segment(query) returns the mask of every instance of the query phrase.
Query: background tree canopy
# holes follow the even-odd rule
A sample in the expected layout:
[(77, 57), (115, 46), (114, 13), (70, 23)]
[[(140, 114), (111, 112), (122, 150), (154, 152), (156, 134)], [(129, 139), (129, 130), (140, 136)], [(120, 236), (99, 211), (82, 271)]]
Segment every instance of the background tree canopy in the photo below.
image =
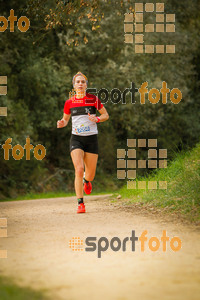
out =
[[(176, 105), (169, 100), (169, 94), (167, 104), (163, 105), (161, 101), (155, 105), (150, 103), (146, 94), (146, 105), (140, 105), (139, 93), (136, 93), (135, 104), (131, 103), (130, 92), (126, 97), (126, 104), (113, 104), (109, 98), (105, 106), (110, 116), (110, 120), (99, 125), (99, 139), (100, 149), (97, 174), (97, 178), (102, 183), (104, 188), (116, 188), (125, 182), (116, 179), (116, 154), (117, 148), (126, 148), (126, 138), (158, 138), (159, 148), (168, 148), (168, 158), (173, 158), (175, 151), (192, 147), (199, 141), (200, 125), (200, 95), (199, 91), (200, 69), (200, 1), (194, 0), (188, 4), (188, 0), (171, 0), (165, 1), (165, 13), (176, 13), (176, 33), (154, 33), (145, 35), (145, 43), (156, 44), (176, 44), (176, 54), (135, 54), (134, 49), (134, 44), (125, 44), (124, 39), (124, 13), (134, 12), (134, 1), (108, 1), (104, 0), (89, 1), (11, 0), (9, 1), (0, 1), (0, 15), (8, 18), (12, 8), (18, 19), (22, 16), (27, 16), (31, 23), (29, 30), (25, 33), (19, 32), (16, 21), (14, 32), (10, 32), (9, 26), (5, 32), (0, 32), (0, 76), (8, 76), (8, 96), (1, 96), (1, 106), (8, 106), (8, 117), (0, 117), (0, 143), (3, 144), (7, 138), (12, 138), (12, 147), (17, 144), (24, 146), (26, 142), (26, 137), (30, 137), (32, 145), (43, 144), (46, 148), (46, 157), (41, 161), (37, 161), (32, 154), (30, 161), (26, 160), (25, 156), (17, 162), (11, 155), (7, 162), (4, 158), (4, 151), (0, 148), (0, 198), (11, 197), (28, 192), (56, 190), (73, 191), (73, 168), (69, 152), (69, 140), (71, 132), (71, 124), (63, 129), (57, 129), (56, 124), (57, 120), (62, 118), (64, 105), (72, 88), (72, 76), (80, 70), (86, 74), (89, 80), (88, 88), (107, 89), (110, 93), (112, 89), (117, 88), (123, 92), (126, 88), (130, 88), (133, 81), (138, 89), (143, 82), (148, 82), (148, 89), (154, 88), (161, 89), (163, 81), (166, 81), (169, 89), (177, 88), (181, 90), (183, 97), (180, 103)], [(147, 23), (155, 23), (155, 13), (146, 16)], [(139, 155), (143, 157), (142, 151)]]

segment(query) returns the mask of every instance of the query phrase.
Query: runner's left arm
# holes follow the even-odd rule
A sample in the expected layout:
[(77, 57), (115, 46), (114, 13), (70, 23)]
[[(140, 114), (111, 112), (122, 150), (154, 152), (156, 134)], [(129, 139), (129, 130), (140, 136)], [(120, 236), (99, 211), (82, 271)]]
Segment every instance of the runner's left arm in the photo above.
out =
[(105, 107), (103, 107), (99, 110), (98, 110), (101, 115), (99, 116), (100, 120), (100, 122), (103, 122), (109, 119), (109, 115)]
[[(106, 111), (105, 107), (103, 107), (99, 110), (98, 110), (101, 115), (98, 117), (93, 116), (95, 115), (90, 115), (88, 112), (89, 119), (90, 121), (97, 122), (103, 122), (109, 119), (109, 116), (107, 110)], [(98, 119), (99, 117), (100, 121)]]

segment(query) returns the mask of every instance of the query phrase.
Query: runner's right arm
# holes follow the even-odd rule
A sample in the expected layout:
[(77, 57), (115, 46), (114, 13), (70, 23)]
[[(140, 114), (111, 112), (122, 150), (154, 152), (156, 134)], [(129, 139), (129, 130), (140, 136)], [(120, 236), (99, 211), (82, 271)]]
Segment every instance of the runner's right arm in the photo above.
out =
[(63, 118), (62, 119), (57, 121), (57, 128), (61, 128), (67, 126), (68, 123), (70, 118), (71, 114), (67, 114), (63, 113)]

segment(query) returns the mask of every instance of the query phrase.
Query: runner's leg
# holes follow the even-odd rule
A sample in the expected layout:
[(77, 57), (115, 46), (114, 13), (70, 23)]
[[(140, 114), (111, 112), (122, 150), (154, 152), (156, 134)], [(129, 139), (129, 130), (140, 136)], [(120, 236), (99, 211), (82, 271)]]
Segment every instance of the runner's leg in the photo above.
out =
[(88, 181), (93, 181), (93, 180), (95, 176), (97, 163), (98, 158), (98, 154), (86, 152), (84, 154), (85, 173), (85, 179)]
[(84, 165), (84, 151), (81, 149), (76, 149), (72, 151), (71, 150), (71, 155), (75, 170), (75, 190), (77, 198), (83, 198), (83, 183)]

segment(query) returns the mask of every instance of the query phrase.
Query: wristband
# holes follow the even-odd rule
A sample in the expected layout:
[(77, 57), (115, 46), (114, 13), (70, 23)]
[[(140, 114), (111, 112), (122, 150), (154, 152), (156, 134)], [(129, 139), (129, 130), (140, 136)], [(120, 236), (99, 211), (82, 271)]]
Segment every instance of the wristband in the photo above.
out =
[(100, 118), (98, 117), (96, 117), (97, 119), (96, 123), (99, 123), (100, 122)]

